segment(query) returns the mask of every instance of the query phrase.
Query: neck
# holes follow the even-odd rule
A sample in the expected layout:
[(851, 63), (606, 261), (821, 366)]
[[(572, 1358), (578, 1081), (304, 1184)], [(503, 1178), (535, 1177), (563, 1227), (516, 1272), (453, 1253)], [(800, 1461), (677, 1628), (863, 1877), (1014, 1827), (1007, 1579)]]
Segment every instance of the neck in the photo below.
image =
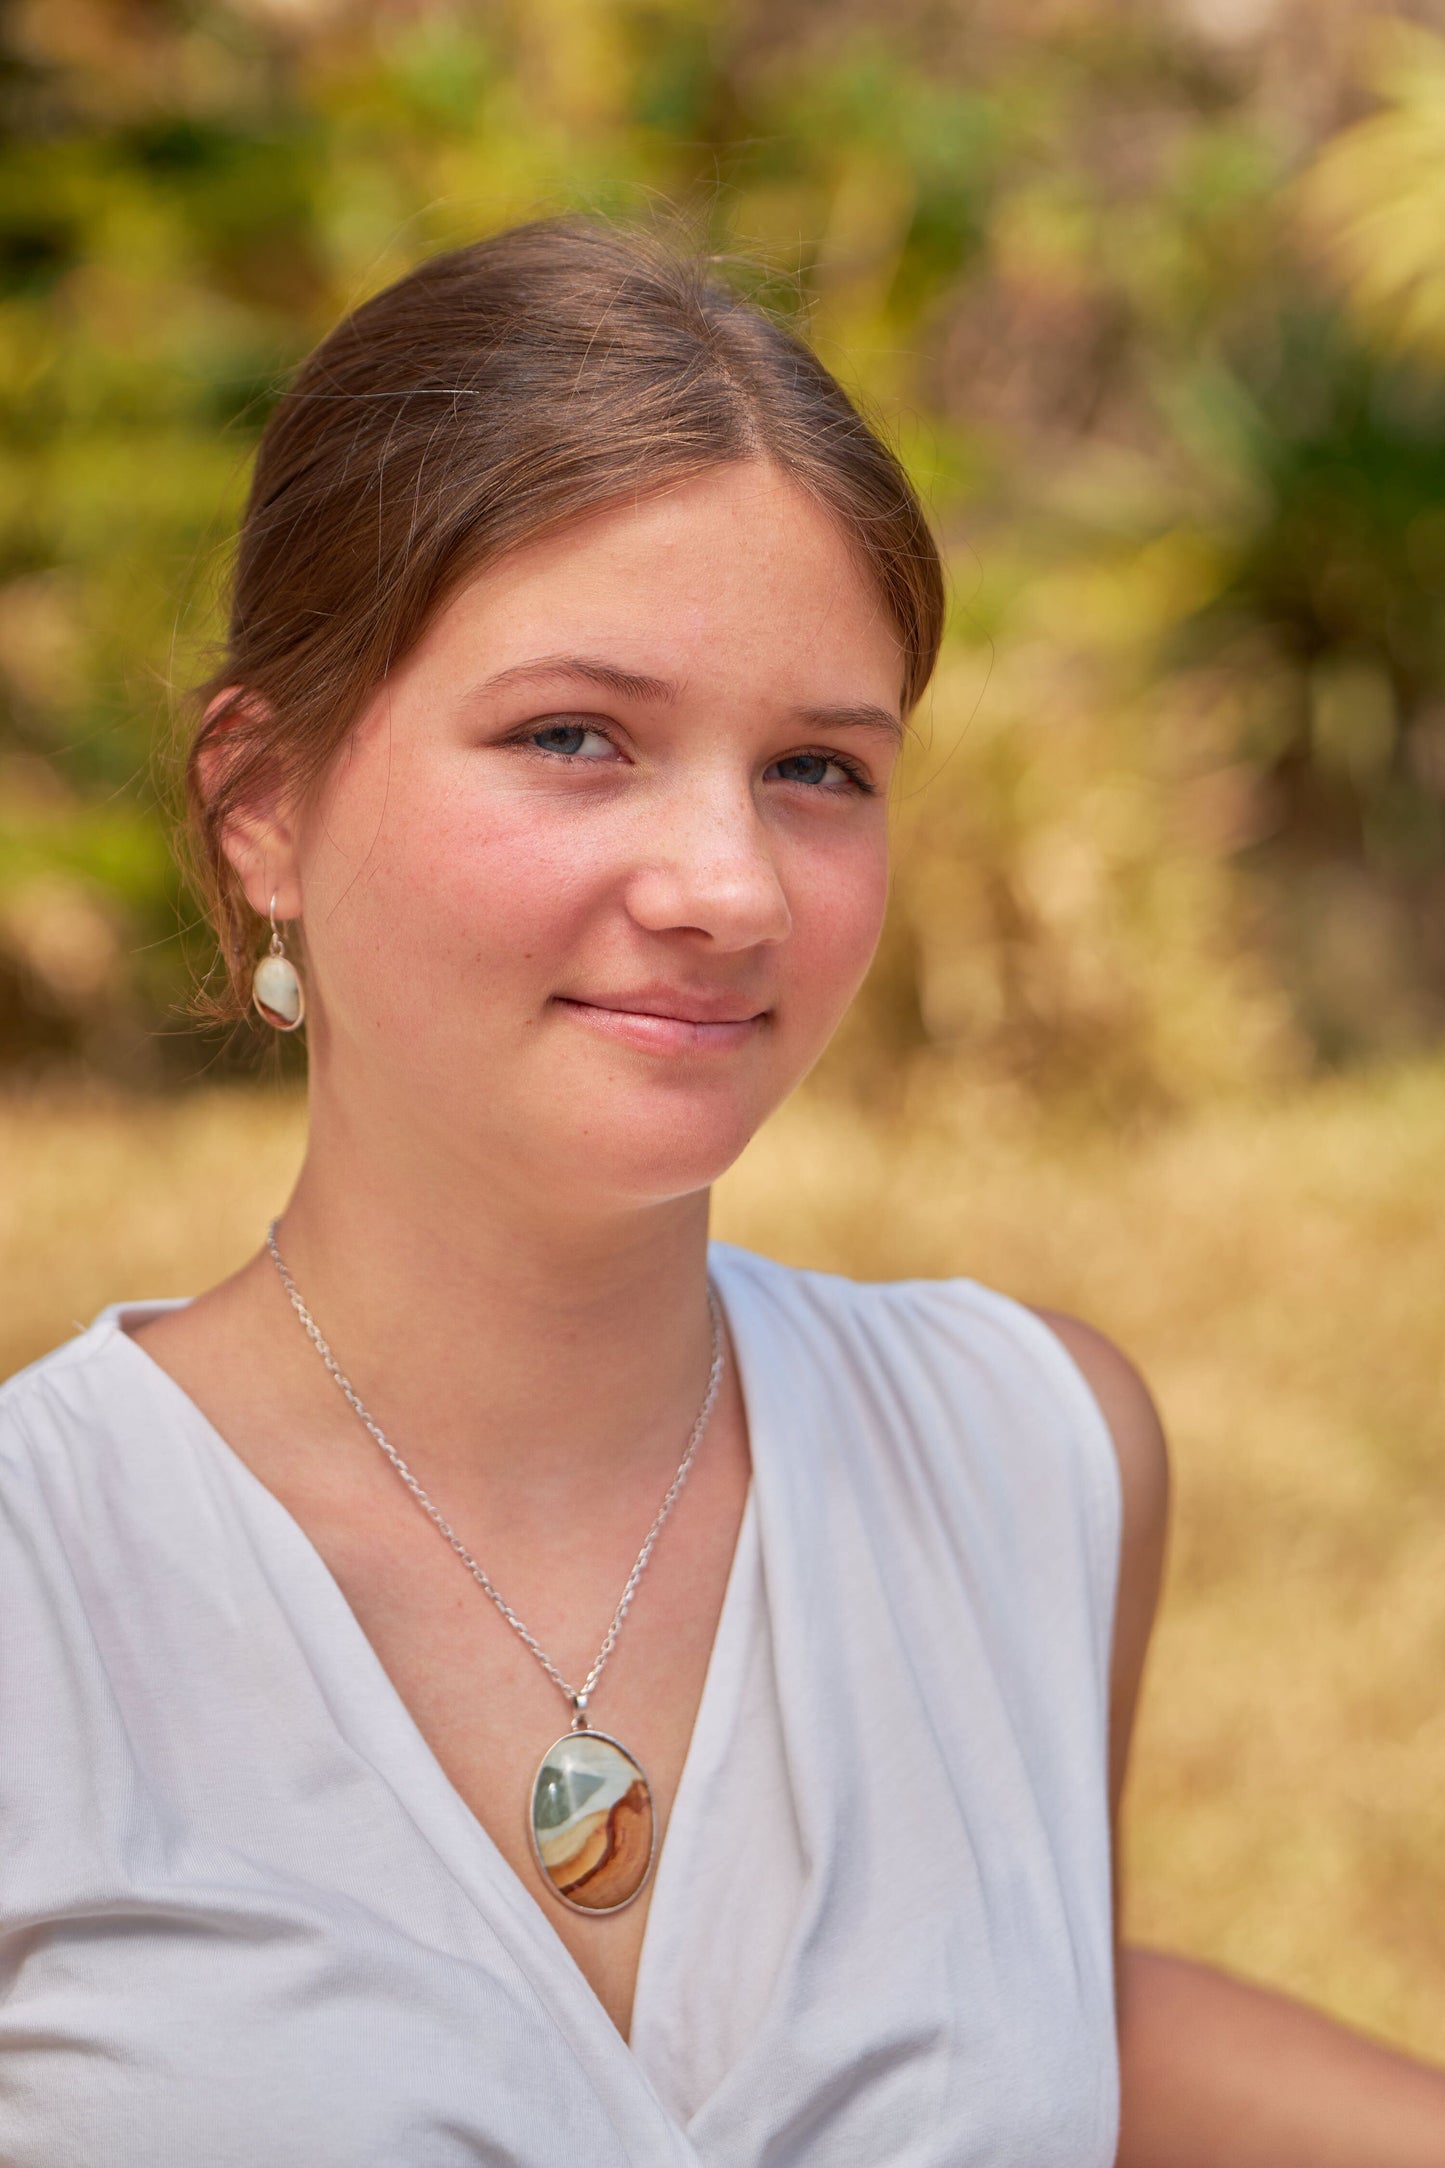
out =
[[(706, 1303), (708, 1192), (704, 1190), (659, 1204), (581, 1215), (511, 1193), (504, 1176), (426, 1163), (411, 1147), (375, 1152), (335, 1121), (314, 1119), (306, 1160), (276, 1234), (278, 1246), (300, 1295), (366, 1408), (424, 1482), (444, 1478), (453, 1496), (470, 1481), (493, 1503), (525, 1514), (576, 1513), (628, 1481), (665, 1485), (681, 1454), (705, 1390), (712, 1343)], [(281, 1332), (292, 1332), (288, 1366), (334, 1393), (265, 1248), (253, 1265)]]

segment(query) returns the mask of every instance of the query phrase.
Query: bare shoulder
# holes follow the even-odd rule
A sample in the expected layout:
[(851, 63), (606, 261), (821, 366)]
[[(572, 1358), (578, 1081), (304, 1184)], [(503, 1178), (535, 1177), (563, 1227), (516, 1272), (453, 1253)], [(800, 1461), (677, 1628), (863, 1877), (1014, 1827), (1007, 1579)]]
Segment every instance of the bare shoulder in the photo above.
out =
[(226, 1330), (228, 1303), (220, 1290), (212, 1289), (193, 1298), (185, 1307), (163, 1311), (124, 1328), (127, 1334), (214, 1421), (212, 1405), (218, 1385), (226, 1378), (235, 1337)]
[(1122, 1530), (1111, 1678), (1111, 1787), (1116, 1808), (1123, 1783), (1143, 1667), (1156, 1614), (1167, 1540), (1172, 1489), (1168, 1449), (1161, 1417), (1144, 1378), (1123, 1351), (1101, 1331), (1068, 1314), (1032, 1305), (1034, 1312), (1061, 1340), (1092, 1390), (1110, 1431), (1121, 1478)]
[(1128, 1356), (1102, 1332), (1075, 1316), (1043, 1307), (1029, 1307), (1062, 1341), (1089, 1384), (1108, 1424), (1119, 1463), (1126, 1521), (1154, 1524), (1167, 1518), (1170, 1482), (1167, 1442), (1159, 1412), (1145, 1380)]
[[(310, 1460), (310, 1449), (332, 1433), (342, 1417), (336, 1395), (302, 1339), (278, 1328), (271, 1288), (252, 1261), (233, 1275), (192, 1297), (184, 1306), (161, 1311), (126, 1328), (128, 1336), (181, 1390), (231, 1448), (273, 1491), (282, 1488), (287, 1470), (295, 1474)], [(256, 1350), (265, 1349), (267, 1359), (258, 1362)], [(273, 1294), (286, 1299), (278, 1283)]]

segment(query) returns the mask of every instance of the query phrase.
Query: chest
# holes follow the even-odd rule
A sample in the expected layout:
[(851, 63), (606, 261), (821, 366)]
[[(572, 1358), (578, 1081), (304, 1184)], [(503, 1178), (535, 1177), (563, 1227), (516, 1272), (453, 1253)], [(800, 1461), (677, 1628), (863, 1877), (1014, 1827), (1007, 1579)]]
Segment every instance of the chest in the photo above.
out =
[[(560, 1689), (437, 1530), (399, 1492), (381, 1526), (373, 1513), (349, 1514), (273, 1469), (267, 1479), (328, 1568), (408, 1713), (447, 1779), (546, 1918), (623, 2038), (627, 2037), (659, 1856), (700, 1706), (746, 1502), (749, 1471), (746, 1438), (735, 1411), (723, 1410), (710, 1461), (694, 1468), (657, 1541), (590, 1700), (590, 1721), (624, 1745), (645, 1771), (656, 1824), (654, 1867), (636, 1897), (614, 1912), (583, 1914), (555, 1894), (538, 1865), (531, 1834), (532, 1793), (543, 1754), (570, 1727), (571, 1711)], [(604, 1559), (574, 1531), (559, 1533), (547, 1556), (478, 1561), (569, 1684), (580, 1687), (600, 1649), (637, 1553), (612, 1542)]]
[[(1055, 1627), (1077, 1568), (1066, 1525), (1046, 1547), (1036, 1532), (1058, 1491), (1031, 1492), (1029, 1548), (971, 1547), (940, 1480), (920, 1516), (911, 1495), (839, 1460), (847, 1410), (831, 1409), (811, 1480), (785, 1480), (783, 1440), (797, 1457), (817, 1433), (754, 1391), (761, 1531), (728, 1652), (755, 1662), (770, 1691), (712, 1696), (708, 1672), (745, 1490), (731, 1446), (678, 1497), (596, 1692), (595, 1719), (637, 1751), (659, 1798), (661, 1880), (617, 1915), (574, 1918), (544, 1889), (531, 1856), (525, 1813), (538, 1758), (567, 1722), (564, 1698), (422, 1514), (388, 1489), (375, 1519), (257, 1466), (326, 1568), (199, 1434), (189, 1457), (154, 1419), (126, 1441), (132, 1472), (105, 1506), (125, 1452), (101, 1454), (83, 1484), (88, 1610), (64, 1626), (75, 1575), (61, 1570), (30, 1624), (25, 1686), (44, 1710), (46, 1751), (0, 1764), (0, 1809), (23, 1841), (7, 1849), (9, 1899), (26, 1917), (25, 1991), (0, 2017), (43, 2045), (32, 2087), (52, 2125), (79, 2132), (77, 2156), (360, 2168), (362, 2162), (580, 2159), (604, 2168), (757, 2161), (898, 2160), (901, 2130), (916, 2168), (1016, 2168), (1045, 2159), (1103, 2168), (1116, 2139), (1100, 1681)], [(533, 1555), (467, 1520), (465, 1538), (567, 1678), (590, 1666), (636, 1549), (602, 1559), (573, 1523)], [(975, 1600), (991, 1574), (1011, 1591), (1010, 1636), (985, 1634)], [(105, 1649), (101, 1721), (78, 1701), (76, 1650)], [(0, 2110), (0, 2156), (36, 2166), (54, 2151), (15, 2142)], [(775, 1685), (778, 1751), (771, 1768), (755, 1752)], [(766, 1868), (794, 1819), (797, 1857), (784, 1874)], [(132, 1494), (151, 1453), (158, 1487), (136, 1512)]]

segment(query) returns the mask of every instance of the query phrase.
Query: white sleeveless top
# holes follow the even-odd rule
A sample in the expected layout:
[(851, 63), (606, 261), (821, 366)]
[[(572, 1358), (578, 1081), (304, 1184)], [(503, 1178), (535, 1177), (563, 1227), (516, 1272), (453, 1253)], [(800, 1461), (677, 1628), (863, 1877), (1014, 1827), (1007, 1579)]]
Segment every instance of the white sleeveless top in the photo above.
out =
[(710, 1266), (733, 1333), (753, 1450), (750, 1490), (689, 1753), (658, 1855), (629, 2045), (554, 1931), (545, 1892), (524, 1887), (440, 1769), (314, 1546), (172, 1379), (120, 1327), (171, 1303), (119, 1303), (0, 1388), (0, 2161), (25, 2168), (556, 2168), (1112, 2168), (1118, 2123), (1106, 1773), (1108, 1673), (1120, 1530), (1118, 1467), (1099, 1406), (1060, 1340), (1023, 1306), (968, 1279), (868, 1284), (793, 1268), (714, 1242)]

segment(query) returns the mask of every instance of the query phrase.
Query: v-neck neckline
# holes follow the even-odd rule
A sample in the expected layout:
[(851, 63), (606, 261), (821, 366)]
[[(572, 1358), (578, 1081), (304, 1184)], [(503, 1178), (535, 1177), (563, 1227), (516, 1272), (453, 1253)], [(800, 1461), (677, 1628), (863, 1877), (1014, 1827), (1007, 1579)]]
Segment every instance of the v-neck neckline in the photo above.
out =
[[(700, 1811), (700, 1771), (714, 1758), (713, 1739), (735, 1719), (744, 1670), (746, 1621), (741, 1610), (744, 1589), (762, 1587), (764, 1516), (758, 1470), (769, 1454), (761, 1379), (747, 1330), (738, 1322), (748, 1299), (726, 1255), (731, 1245), (709, 1242), (709, 1272), (719, 1297), (734, 1355), (748, 1438), (750, 1469), (744, 1506), (689, 1742), (653, 1867), (653, 1887), (636, 1970), (628, 2037), (623, 2036), (547, 1913), (542, 1894), (534, 1895), (447, 1775), (324, 1558), (293, 1514), (230, 1444), (176, 1378), (126, 1330), (125, 1320), (140, 1321), (189, 1304), (190, 1296), (114, 1302), (97, 1313), (87, 1331), (129, 1343), (130, 1353), (256, 1512), (280, 1529), (337, 1616), (392, 1737), (405, 1739), (430, 1799), (415, 1803), (422, 1809), (435, 1804), (442, 1813), (413, 1812), (387, 1741), (380, 1741), (372, 1764), (407, 1809), (415, 1827), (472, 1903), (478, 1872), (504, 1901), (511, 1916), (526, 1923), (534, 1949), (555, 1969), (559, 1967), (631, 2069), (651, 2085), (636, 2043), (654, 2036), (655, 1952), (671, 1936), (666, 1905), (685, 1901), (685, 1888), (672, 1895), (677, 1860), (688, 1848), (689, 1830)], [(460, 1833), (454, 1852), (439, 1839), (437, 1822)]]

